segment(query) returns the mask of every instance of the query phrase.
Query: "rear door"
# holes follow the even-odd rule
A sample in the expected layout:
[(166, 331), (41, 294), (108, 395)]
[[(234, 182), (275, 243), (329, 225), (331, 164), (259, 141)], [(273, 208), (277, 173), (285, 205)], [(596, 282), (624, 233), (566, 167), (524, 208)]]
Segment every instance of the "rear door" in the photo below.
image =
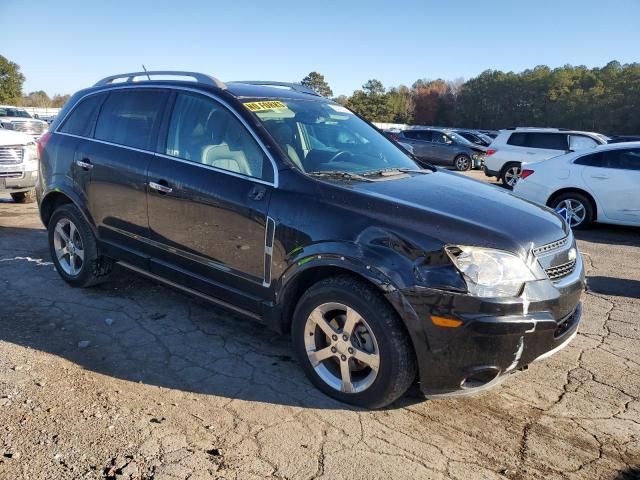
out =
[(266, 262), (273, 235), (273, 222), (268, 222), (267, 211), (276, 173), (271, 160), (242, 122), (222, 104), (210, 97), (180, 91), (176, 96), (172, 112), (166, 122), (166, 141), (160, 144), (157, 155), (148, 168), (148, 211), (153, 251), (150, 270), (166, 278), (179, 279), (180, 283), (252, 312), (259, 312), (261, 301), (270, 282), (270, 262)]
[(631, 148), (627, 149), (616, 149), (585, 156), (575, 161), (576, 164), (585, 165), (583, 172), (583, 178), (598, 201), (603, 214), (609, 219), (635, 225), (640, 225), (640, 148)]
[(453, 161), (453, 148), (451, 143), (451, 139), (445, 134), (439, 131), (432, 131), (432, 139), (431, 148), (433, 161), (440, 165), (452, 165)]
[(83, 143), (78, 149), (76, 158), (79, 168), (89, 173), (90, 177), (86, 190), (89, 209), (102, 240), (110, 243), (112, 248), (117, 248), (119, 258), (135, 263), (142, 262), (141, 256), (146, 250), (146, 240), (149, 236), (146, 194), (146, 170), (153, 156), (159, 127), (168, 98), (168, 91), (154, 88), (124, 88), (111, 91), (103, 103), (98, 116), (92, 141)]
[(568, 152), (568, 136), (566, 133), (544, 132), (528, 132), (524, 134), (526, 138), (525, 142), (525, 162), (533, 162), (545, 160)]

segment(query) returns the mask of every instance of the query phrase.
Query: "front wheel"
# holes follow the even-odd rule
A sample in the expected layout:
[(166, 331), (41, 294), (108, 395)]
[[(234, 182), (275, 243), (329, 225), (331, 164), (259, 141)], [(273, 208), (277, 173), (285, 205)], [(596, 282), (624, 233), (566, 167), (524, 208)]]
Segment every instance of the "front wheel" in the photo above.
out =
[(470, 170), (472, 163), (471, 164), (471, 159), (466, 155), (458, 155), (454, 160), (454, 166), (457, 171), (466, 171)]
[(403, 324), (389, 304), (375, 290), (359, 280), (346, 276), (324, 279), (309, 289), (301, 298), (294, 313), (292, 333), (294, 351), (306, 374), (318, 389), (337, 400), (367, 408), (380, 408), (388, 405), (403, 395), (415, 380), (417, 368), (412, 346)]
[(19, 203), (32, 203), (36, 201), (36, 196), (34, 189), (24, 192), (9, 193), (14, 202)]

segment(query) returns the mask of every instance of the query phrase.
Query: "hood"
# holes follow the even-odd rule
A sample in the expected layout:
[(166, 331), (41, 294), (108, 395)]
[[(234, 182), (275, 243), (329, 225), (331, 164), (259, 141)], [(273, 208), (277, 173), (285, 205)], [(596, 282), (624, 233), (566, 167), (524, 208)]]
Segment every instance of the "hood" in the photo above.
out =
[(17, 145), (23, 145), (35, 142), (34, 141), (33, 138), (29, 135), (22, 133), (4, 129), (0, 127), (0, 146)]
[[(427, 174), (413, 174), (395, 179), (372, 182), (349, 182), (349, 188), (371, 198), (370, 208), (375, 208), (383, 217), (388, 212), (394, 212), (389, 218), (398, 225), (407, 226), (444, 244), (474, 245), (501, 249), (525, 255), (532, 248), (559, 240), (569, 233), (566, 223), (556, 214), (546, 207), (536, 205), (515, 196), (505, 189), (442, 170)], [(389, 205), (377, 205), (375, 199)]]

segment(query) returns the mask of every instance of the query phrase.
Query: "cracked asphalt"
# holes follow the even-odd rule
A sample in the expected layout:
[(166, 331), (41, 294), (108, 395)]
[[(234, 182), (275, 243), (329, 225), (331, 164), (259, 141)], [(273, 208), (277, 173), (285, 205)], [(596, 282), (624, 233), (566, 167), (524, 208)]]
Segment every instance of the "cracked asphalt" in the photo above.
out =
[(83, 290), (68, 288), (53, 269), (35, 205), (14, 205), (8, 197), (0, 196), (0, 479), (267, 479), (640, 479), (640, 229), (602, 226), (576, 235), (587, 266), (589, 290), (584, 297), (584, 317), (577, 337), (566, 349), (511, 376), (501, 386), (479, 396), (452, 400), (427, 400), (412, 392), (385, 411), (360, 411), (331, 400), (313, 388), (292, 359), (288, 338), (277, 337), (259, 325), (118, 268), (108, 282), (95, 288)]

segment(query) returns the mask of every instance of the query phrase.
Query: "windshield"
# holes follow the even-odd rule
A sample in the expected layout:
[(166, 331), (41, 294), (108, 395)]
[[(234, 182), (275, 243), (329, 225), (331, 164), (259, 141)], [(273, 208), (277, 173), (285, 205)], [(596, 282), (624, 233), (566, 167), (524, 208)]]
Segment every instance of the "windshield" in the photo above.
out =
[(2, 107), (0, 107), (0, 117), (13, 117), (28, 118), (32, 118), (30, 114), (26, 111), (21, 109)]
[(284, 99), (280, 101), (248, 101), (244, 105), (257, 116), (293, 163), (304, 172), (333, 172), (362, 173), (393, 169), (419, 169), (413, 160), (380, 132), (355, 115), (343, 106), (325, 101)]

